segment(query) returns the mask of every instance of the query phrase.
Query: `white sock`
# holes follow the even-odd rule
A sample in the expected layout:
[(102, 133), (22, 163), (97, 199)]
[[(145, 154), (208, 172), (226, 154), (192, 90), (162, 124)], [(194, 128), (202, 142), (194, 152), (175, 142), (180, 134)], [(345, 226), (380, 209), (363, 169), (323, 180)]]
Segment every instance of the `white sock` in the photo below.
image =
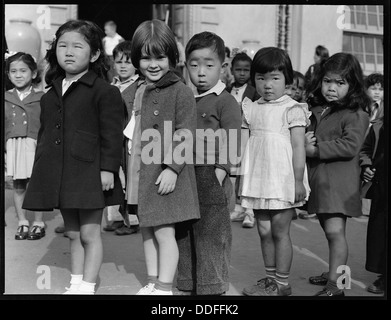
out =
[(235, 211), (239, 212), (243, 212), (244, 211), (243, 207), (239, 204), (235, 204), (234, 212)]
[(69, 286), (68, 290), (73, 291), (78, 290), (80, 285), (82, 281), (83, 275), (81, 274), (82, 275), (76, 274), (78, 275), (71, 274), (70, 287)]
[(42, 221), (39, 222), (35, 221), (33, 222), (33, 226), (38, 226), (44, 228), (45, 226), (44, 222)]
[(18, 226), (24, 226), (22, 225), (29, 226), (29, 221), (27, 220), (21, 220), (18, 222)]
[(79, 292), (84, 293), (92, 293), (92, 295), (95, 291), (95, 284), (97, 283), (93, 283), (87, 282), (83, 280), (84, 281), (81, 281), (79, 288)]

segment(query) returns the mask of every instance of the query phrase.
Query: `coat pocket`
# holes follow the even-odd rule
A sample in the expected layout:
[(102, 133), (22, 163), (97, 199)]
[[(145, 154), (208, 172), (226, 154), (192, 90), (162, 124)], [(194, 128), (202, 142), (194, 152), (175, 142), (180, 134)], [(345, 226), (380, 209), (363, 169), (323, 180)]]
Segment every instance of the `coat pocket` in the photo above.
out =
[(98, 141), (98, 136), (94, 134), (79, 130), (75, 131), (73, 139), (71, 149), (71, 155), (76, 159), (83, 161), (89, 162), (93, 162), (95, 159), (97, 149)]

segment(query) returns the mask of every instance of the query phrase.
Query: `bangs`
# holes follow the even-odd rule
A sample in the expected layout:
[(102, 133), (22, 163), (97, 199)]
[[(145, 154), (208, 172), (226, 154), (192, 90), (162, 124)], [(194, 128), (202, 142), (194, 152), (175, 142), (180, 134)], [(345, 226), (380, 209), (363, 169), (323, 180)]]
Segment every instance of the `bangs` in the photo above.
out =
[(274, 71), (276, 70), (281, 71), (285, 70), (285, 61), (282, 60), (279, 56), (273, 55), (268, 55), (259, 59), (258, 63), (255, 64), (254, 69), (255, 72), (263, 74)]
[(167, 48), (166, 44), (163, 40), (163, 39), (156, 36), (153, 36), (147, 40), (144, 45), (142, 49), (142, 52), (150, 56), (155, 56), (166, 55), (168, 56)]

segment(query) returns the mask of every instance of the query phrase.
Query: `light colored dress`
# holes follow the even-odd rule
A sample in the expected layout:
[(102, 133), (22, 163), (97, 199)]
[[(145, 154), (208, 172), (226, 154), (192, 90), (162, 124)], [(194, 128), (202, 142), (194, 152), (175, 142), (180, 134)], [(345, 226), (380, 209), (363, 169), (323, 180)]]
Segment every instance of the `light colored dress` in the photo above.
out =
[[(308, 106), (304, 103), (299, 103), (285, 95), (274, 101), (265, 102), (262, 98), (254, 102), (247, 98), (244, 99), (242, 104), (244, 119), (250, 130), (250, 135), (242, 161), (241, 173), (243, 176), (241, 190), (242, 207), (256, 209), (285, 209), (302, 206), (306, 201), (295, 202), (295, 183), (292, 156), (292, 150), (290, 128), (298, 126), (306, 127), (310, 124)], [(306, 165), (303, 182), (307, 193), (305, 200), (308, 200), (310, 190)]]

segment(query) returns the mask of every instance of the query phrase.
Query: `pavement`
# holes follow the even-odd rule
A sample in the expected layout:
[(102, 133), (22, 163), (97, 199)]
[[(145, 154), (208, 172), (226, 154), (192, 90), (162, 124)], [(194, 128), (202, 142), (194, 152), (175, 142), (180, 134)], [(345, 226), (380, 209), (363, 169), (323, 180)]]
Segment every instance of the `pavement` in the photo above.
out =
[[(17, 219), (12, 200), (12, 189), (5, 188), (5, 231), (4, 264), (5, 279), (4, 298), (19, 295), (55, 295), (63, 293), (70, 280), (70, 263), (69, 240), (61, 234), (54, 233), (54, 229), (63, 222), (59, 210), (44, 213), (44, 220), (47, 226), (46, 236), (39, 240), (15, 240), (14, 236), (17, 228)], [(140, 233), (118, 237), (112, 232), (106, 232), (102, 230), (104, 257), (97, 284), (96, 295), (134, 295), (146, 282), (146, 270), (141, 237)], [(314, 219), (308, 220), (298, 219), (292, 221), (291, 236), (294, 250), (291, 272), (289, 279), (292, 289), (291, 299), (305, 297), (310, 298), (323, 287), (311, 285), (308, 281), (309, 276), (319, 275), (328, 269), (328, 248), (326, 239), (318, 221)], [(226, 295), (243, 299), (242, 291), (244, 287), (255, 284), (257, 280), (265, 276), (259, 238), (256, 228), (242, 228), (241, 222), (232, 222), (233, 242), (231, 255), (230, 276), (230, 287)], [(374, 281), (377, 275), (365, 270), (366, 233), (368, 216), (348, 219), (346, 234), (349, 246), (349, 257), (348, 264), (351, 276), (351, 288), (345, 290), (345, 295), (352, 298), (378, 299), (384, 297), (367, 292), (366, 287)], [(27, 212), (28, 220), (32, 221), (33, 216), (32, 212)], [(102, 222), (102, 228), (106, 223), (105, 218)]]

